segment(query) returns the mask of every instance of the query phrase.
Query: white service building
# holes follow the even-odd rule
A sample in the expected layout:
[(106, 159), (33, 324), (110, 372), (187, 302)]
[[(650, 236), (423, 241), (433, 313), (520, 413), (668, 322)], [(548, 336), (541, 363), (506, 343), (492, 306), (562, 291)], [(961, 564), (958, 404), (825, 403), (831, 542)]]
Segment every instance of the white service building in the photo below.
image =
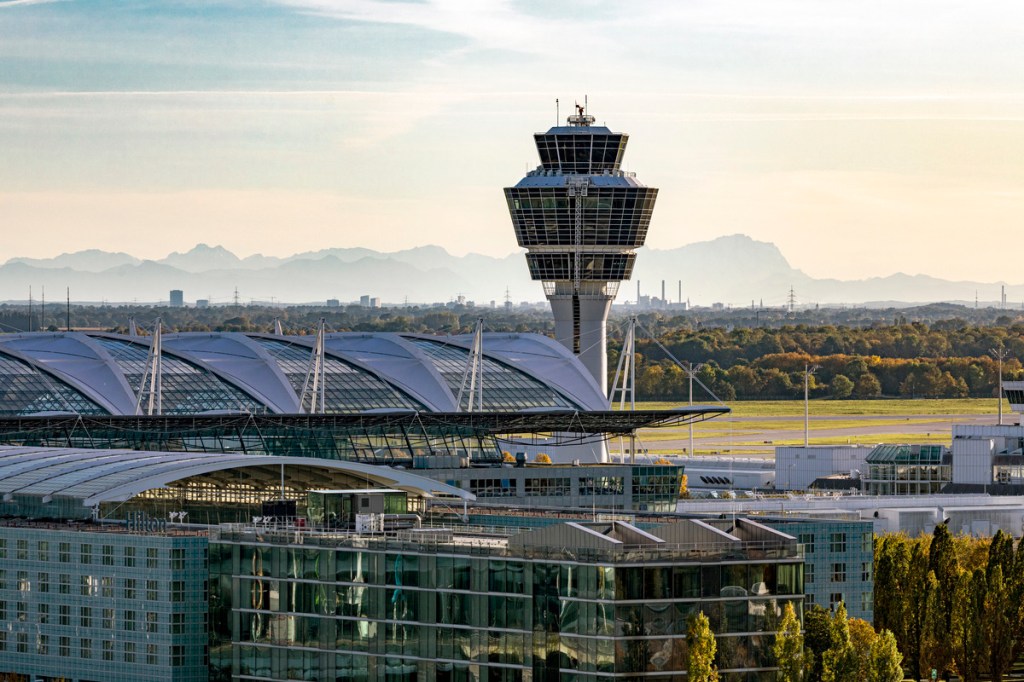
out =
[(807, 490), (816, 479), (841, 474), (857, 478), (867, 471), (866, 458), (875, 446), (859, 445), (840, 445), (838, 446), (778, 446), (775, 450), (775, 488), (779, 490)]

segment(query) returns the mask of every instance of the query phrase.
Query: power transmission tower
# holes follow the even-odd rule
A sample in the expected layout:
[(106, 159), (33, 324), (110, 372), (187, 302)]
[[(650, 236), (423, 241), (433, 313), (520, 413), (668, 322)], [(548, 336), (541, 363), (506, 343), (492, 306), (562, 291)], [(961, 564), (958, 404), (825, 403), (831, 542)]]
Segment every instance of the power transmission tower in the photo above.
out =
[(794, 312), (796, 301), (795, 289), (791, 286), (788, 296), (788, 300), (789, 312), (792, 313)]

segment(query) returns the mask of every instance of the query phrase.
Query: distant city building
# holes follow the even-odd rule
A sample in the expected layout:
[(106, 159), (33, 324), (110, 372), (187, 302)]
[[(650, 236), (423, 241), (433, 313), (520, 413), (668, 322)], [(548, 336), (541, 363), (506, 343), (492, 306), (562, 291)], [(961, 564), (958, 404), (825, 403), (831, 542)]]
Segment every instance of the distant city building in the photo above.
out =
[(365, 307), (370, 307), (371, 303), (371, 297), (368, 295), (361, 295), (359, 301), (360, 306)]
[(208, 308), (210, 304), (209, 299), (196, 299), (196, 308), (203, 309)]
[(170, 307), (183, 307), (184, 305), (183, 290), (171, 290), (169, 296), (169, 303)]
[(330, 307), (335, 308), (340, 307), (340, 303), (339, 299), (327, 299), (326, 304), (327, 307)]
[(382, 308), (382, 302), (380, 297), (371, 297), (369, 300), (369, 307), (374, 308)]
[(519, 245), (529, 250), (526, 256), (531, 278), (541, 282), (555, 317), (555, 338), (582, 359), (603, 393), (607, 391), (607, 316), (621, 282), (630, 278), (636, 258), (635, 249), (644, 244), (658, 190), (638, 183), (634, 174), (620, 170), (628, 136), (594, 124), (595, 118), (579, 106), (567, 123), (533, 135), (542, 164), (514, 186), (504, 191)]

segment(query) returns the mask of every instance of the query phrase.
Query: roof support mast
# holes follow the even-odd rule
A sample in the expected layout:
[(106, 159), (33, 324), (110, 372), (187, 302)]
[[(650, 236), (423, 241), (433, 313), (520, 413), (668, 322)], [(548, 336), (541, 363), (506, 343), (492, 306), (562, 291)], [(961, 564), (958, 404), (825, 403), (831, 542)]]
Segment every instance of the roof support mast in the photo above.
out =
[[(155, 322), (152, 339), (136, 401), (135, 414), (142, 415), (141, 408), (143, 396), (148, 394), (147, 407), (147, 416), (162, 415), (162, 319), (158, 317)], [(147, 379), (149, 383), (147, 392)]]
[(308, 395), (309, 403), (308, 414), (316, 414), (318, 398), (321, 412), (325, 410), (325, 386), (324, 365), (325, 343), (325, 318), (320, 318), (318, 325), (317, 338), (310, 358), (310, 362), (300, 397), (300, 409), (305, 407)]
[(461, 411), (462, 400), (466, 387), (467, 378), (469, 382), (469, 398), (467, 412), (474, 412), (474, 395), (476, 399), (476, 407), (478, 411), (483, 409), (483, 363), (482, 348), (483, 320), (479, 319), (475, 329), (473, 342), (464, 372), (456, 402), (457, 409)]

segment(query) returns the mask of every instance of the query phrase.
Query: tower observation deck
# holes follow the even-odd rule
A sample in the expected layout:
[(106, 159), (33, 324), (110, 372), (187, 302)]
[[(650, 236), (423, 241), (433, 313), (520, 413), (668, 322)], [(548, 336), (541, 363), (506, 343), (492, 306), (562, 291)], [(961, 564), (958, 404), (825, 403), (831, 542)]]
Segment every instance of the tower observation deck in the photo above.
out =
[(514, 186), (504, 190), (519, 245), (529, 250), (526, 257), (532, 279), (541, 280), (554, 314), (556, 339), (578, 356), (594, 377), (602, 391), (607, 395), (607, 353), (606, 330), (608, 313), (621, 281), (630, 279), (636, 257), (635, 249), (644, 244), (658, 190), (639, 183), (634, 174), (621, 171), (621, 162), (629, 136), (594, 124), (595, 119), (578, 105), (575, 114), (568, 117), (566, 126), (557, 126), (534, 136), (541, 164)]

